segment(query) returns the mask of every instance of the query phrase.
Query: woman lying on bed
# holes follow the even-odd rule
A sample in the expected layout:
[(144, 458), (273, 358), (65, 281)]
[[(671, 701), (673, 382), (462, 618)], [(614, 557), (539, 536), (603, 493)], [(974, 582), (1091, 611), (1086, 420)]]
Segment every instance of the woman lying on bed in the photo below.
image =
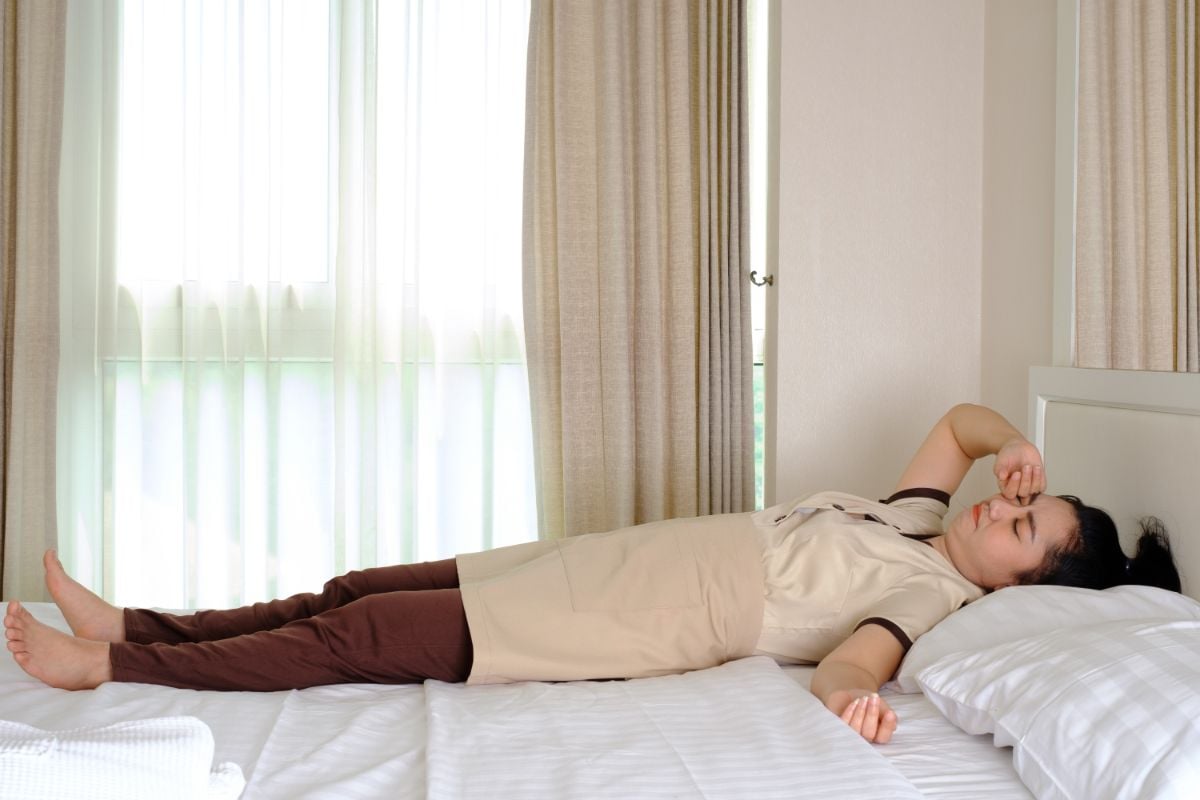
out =
[[(818, 663), (811, 691), (867, 741), (889, 742), (898, 721), (876, 690), (894, 673), (911, 642), (953, 611), (988, 591), (1015, 584), (1052, 583), (1098, 588), (1139, 582), (1179, 590), (1179, 579), (1162, 532), (1144, 531), (1134, 560), (1124, 557), (1111, 518), (1073, 498), (1044, 495), (1045, 479), (1039, 451), (998, 414), (980, 406), (958, 405), (935, 425), (885, 502), (828, 492), (754, 513), (674, 520), (556, 541), (530, 543), (441, 561), (361, 570), (331, 580), (322, 591), (236, 609), (180, 616), (111, 606), (68, 576), (52, 551), (45, 554), (46, 583), (75, 635), (71, 637), (36, 621), (18, 602), (11, 602), (4, 620), (8, 648), (24, 671), (55, 687), (84, 690), (108, 681), (142, 682), (197, 689), (270, 691), (346, 682), (404, 683), (433, 679), (476, 683), (642, 677), (702, 669), (759, 652), (787, 662)], [(999, 492), (943, 523), (949, 501), (975, 459), (994, 454)]]

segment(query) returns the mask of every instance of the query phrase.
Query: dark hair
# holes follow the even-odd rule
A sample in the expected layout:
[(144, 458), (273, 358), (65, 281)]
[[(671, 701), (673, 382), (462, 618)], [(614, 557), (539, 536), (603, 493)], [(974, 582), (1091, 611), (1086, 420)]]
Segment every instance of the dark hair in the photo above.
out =
[(1156, 517), (1147, 517), (1140, 520), (1141, 533), (1137, 542), (1136, 555), (1131, 559), (1126, 557), (1120, 545), (1116, 526), (1111, 517), (1101, 509), (1084, 504), (1079, 498), (1071, 495), (1060, 495), (1060, 499), (1070, 503), (1079, 525), (1067, 545), (1050, 554), (1042, 566), (1018, 576), (1017, 582), (1023, 584), (1039, 583), (1102, 589), (1124, 584), (1137, 584), (1157, 587), (1177, 592), (1181, 591), (1180, 577), (1173, 558), (1165, 526)]

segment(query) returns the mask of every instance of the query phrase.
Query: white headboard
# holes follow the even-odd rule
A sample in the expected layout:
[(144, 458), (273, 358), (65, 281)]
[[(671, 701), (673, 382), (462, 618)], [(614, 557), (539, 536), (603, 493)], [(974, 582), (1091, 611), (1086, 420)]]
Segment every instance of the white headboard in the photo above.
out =
[(1109, 512), (1116, 521), (1126, 553), (1132, 555), (1140, 517), (1154, 515), (1166, 524), (1186, 595), (1200, 596), (1200, 488), (1200, 374), (1034, 367), (1030, 373), (1030, 428), (1045, 460), (1048, 491), (1057, 494), (1072, 494)]

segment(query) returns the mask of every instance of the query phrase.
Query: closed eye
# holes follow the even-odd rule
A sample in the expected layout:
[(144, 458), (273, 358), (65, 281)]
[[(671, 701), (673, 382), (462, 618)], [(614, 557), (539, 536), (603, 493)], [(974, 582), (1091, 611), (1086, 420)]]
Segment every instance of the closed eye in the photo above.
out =
[[(1029, 542), (1031, 544), (1035, 543), (1037, 530), (1033, 519), (1033, 515), (1031, 514), (1026, 518), (1029, 526), (1030, 537)], [(1018, 526), (1019, 521), (1015, 518), (1012, 523), (1012, 534), (1019, 540), (1021, 539)]]

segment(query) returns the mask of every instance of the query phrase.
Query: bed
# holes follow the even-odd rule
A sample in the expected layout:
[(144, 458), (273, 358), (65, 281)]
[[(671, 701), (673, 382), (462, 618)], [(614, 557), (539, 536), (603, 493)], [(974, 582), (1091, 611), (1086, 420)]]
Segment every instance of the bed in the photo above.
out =
[[(0, 661), (0, 741), (0, 781), (53, 752), (66, 759), (86, 742), (110, 742), (119, 724), (122, 746), (145, 744), (150, 757), (98, 760), (43, 797), (161, 797), (167, 779), (171, 798), (438, 798), (759, 797), (1016, 798), (1197, 797), (1200, 789), (1200, 606), (1192, 597), (1134, 586), (1098, 592), (1048, 587), (1023, 587), (997, 591), (952, 616), (918, 640), (884, 693), (902, 720), (892, 744), (871, 746), (849, 732), (806, 691), (813, 668), (779, 666), (760, 656), (681, 676), (622, 681), (468, 687), (434, 682), (404, 687), (352, 685), (263, 694), (200, 692), (114, 683), (79, 694), (49, 689), (26, 677), (9, 658)], [(1200, 517), (1200, 376), (1038, 368), (1031, 371), (1030, 426), (1044, 453), (1052, 491), (1075, 493), (1110, 510), (1125, 534), (1147, 513), (1159, 515), (1171, 532), (1187, 595), (1200, 589), (1200, 540), (1189, 524)], [(128, 727), (139, 720), (168, 720), (173, 744), (187, 739), (193, 774), (183, 775), (159, 729)], [(55, 606), (31, 604), (34, 615), (65, 630)]]

